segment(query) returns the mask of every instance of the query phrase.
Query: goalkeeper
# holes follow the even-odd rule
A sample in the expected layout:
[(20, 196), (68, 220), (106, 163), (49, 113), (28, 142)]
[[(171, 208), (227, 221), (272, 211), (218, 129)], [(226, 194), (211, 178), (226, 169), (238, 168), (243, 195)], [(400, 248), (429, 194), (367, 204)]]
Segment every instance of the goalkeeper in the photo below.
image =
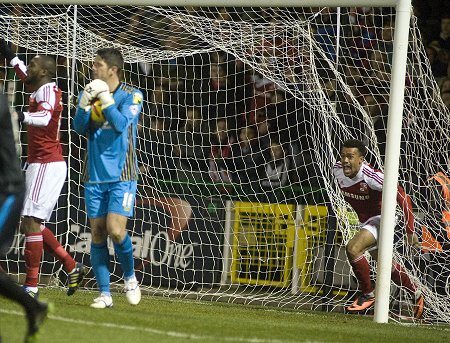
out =
[(124, 62), (121, 52), (113, 48), (98, 49), (92, 68), (93, 81), (86, 85), (79, 97), (77, 109), (73, 121), (73, 127), (79, 134), (86, 135), (88, 140), (86, 164), (84, 168), (83, 179), (85, 183), (85, 200), (92, 236), (90, 255), (91, 263), (99, 289), (100, 294), (90, 306), (96, 308), (107, 308), (113, 305), (110, 289), (109, 253), (107, 245), (107, 236), (112, 239), (115, 252), (124, 274), (126, 297), (130, 304), (136, 305), (140, 302), (141, 294), (134, 270), (134, 260), (131, 240), (126, 230), (127, 219), (133, 215), (138, 173), (136, 154), (136, 140), (139, 117), (142, 107), (143, 96), (141, 92), (126, 84), (121, 82), (120, 78)]
[(41, 260), (44, 248), (60, 260), (68, 274), (68, 295), (72, 295), (79, 286), (85, 272), (84, 266), (80, 263), (76, 263), (70, 255), (61, 245), (51, 230), (45, 226), (44, 222), (50, 219), (53, 210), (57, 202), (66, 178), (67, 168), (62, 152), (59, 129), (63, 107), (61, 99), (62, 92), (52, 80), (56, 75), (56, 64), (53, 58), (43, 55), (38, 55), (31, 59), (28, 67), (16, 56), (12, 52), (4, 40), (0, 38), (0, 52), (14, 68), (17, 74), (31, 93), (27, 112), (15, 112), (17, 119), (27, 125), (28, 148), (25, 178), (26, 178), (26, 187), (20, 229), (25, 235), (25, 252), (26, 278), (23, 286), (31, 296), (38, 296), (38, 279)]
[[(0, 204), (0, 254), (4, 255), (12, 242), (19, 219), (24, 197), (24, 182), (20, 167), (19, 159), (16, 154), (10, 114), (8, 110), (7, 97), (0, 93)], [(33, 342), (41, 324), (46, 317), (48, 312), (48, 305), (37, 300), (29, 296), (24, 289), (11, 280), (0, 268), (0, 294), (20, 304), (25, 310), (28, 322), (28, 331), (26, 337), (25, 342)]]
[[(357, 140), (346, 140), (343, 145), (341, 152), (340, 161), (336, 163), (333, 169), (333, 173), (346, 201), (350, 204), (357, 214), (361, 224), (360, 229), (348, 243), (346, 247), (347, 257), (359, 284), (360, 293), (356, 300), (347, 308), (347, 312), (362, 312), (372, 307), (375, 301), (374, 290), (371, 281), (369, 264), (364, 254), (367, 250), (376, 260), (377, 254), (377, 239), (380, 227), (382, 190), (384, 177), (382, 172), (371, 167), (365, 160), (366, 148), (362, 142)], [(419, 319), (423, 316), (424, 298), (401, 265), (393, 260), (391, 278), (397, 285), (402, 286), (413, 296), (415, 302), (414, 307), (414, 318)], [(397, 201), (403, 210), (406, 222), (406, 230), (408, 243), (414, 246), (418, 246), (418, 238), (414, 231), (414, 220), (411, 201), (402, 188), (398, 185)]]

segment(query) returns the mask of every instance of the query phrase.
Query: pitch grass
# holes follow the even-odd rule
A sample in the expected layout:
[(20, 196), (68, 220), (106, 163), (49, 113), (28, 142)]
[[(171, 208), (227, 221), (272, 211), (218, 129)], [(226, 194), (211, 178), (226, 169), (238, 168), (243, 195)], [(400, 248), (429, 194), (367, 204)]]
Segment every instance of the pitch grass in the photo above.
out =
[[(335, 313), (311, 312), (267, 308), (235, 304), (216, 303), (148, 296), (144, 296), (139, 306), (128, 305), (123, 294), (113, 294), (114, 307), (110, 309), (92, 309), (88, 306), (97, 293), (79, 290), (73, 297), (67, 297), (62, 289), (44, 289), (40, 289), (40, 297), (51, 300), (55, 306), (55, 311), (42, 326), (39, 342), (52, 343), (78, 342), (83, 343), (138, 343), (145, 342), (172, 343), (185, 342), (200, 343), (241, 342), (262, 343), (321, 342), (366, 343), (392, 342), (396, 343), (431, 342), (450, 342), (450, 326), (414, 326), (391, 323), (387, 324), (375, 324), (372, 318), (368, 317)], [(2, 343), (22, 343), (25, 331), (25, 319), (21, 307), (0, 297), (0, 331), (3, 339)]]

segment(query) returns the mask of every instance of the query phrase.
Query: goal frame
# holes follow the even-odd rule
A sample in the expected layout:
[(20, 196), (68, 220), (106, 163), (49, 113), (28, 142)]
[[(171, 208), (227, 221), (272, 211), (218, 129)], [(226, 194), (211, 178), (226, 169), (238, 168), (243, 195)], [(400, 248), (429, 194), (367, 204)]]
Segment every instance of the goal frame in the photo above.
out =
[[(378, 267), (376, 285), (375, 316), (374, 321), (380, 323), (388, 323), (389, 315), (390, 274), (393, 255), (393, 244), (395, 220), (396, 197), (399, 169), (401, 130), (403, 112), (406, 68), (409, 29), (411, 14), (411, 0), (304, 0), (300, 2), (295, 0), (254, 0), (251, 7), (314, 7), (318, 6), (329, 7), (353, 7), (358, 6), (381, 7), (395, 7), (396, 13), (391, 80), (387, 129), (386, 158), (384, 162), (384, 168), (385, 174), (382, 199), (381, 226), (378, 244)], [(153, 6), (211, 6), (224, 7), (223, 1), (215, 0), (134, 0), (132, 5)], [(14, 4), (49, 4), (72, 5), (92, 5), (92, 0), (14, 0), (8, 2)], [(98, 0), (94, 5), (129, 5), (129, 2), (122, 0)], [(242, 0), (227, 0), (226, 7), (242, 6)]]

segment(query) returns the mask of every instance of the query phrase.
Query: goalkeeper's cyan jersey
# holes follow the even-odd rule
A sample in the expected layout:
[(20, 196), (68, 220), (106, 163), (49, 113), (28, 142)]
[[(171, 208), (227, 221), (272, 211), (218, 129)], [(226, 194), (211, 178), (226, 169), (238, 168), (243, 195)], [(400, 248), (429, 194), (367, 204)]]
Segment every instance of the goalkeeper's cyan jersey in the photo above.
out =
[(91, 183), (98, 183), (137, 180), (138, 174), (136, 154), (136, 140), (139, 117), (142, 107), (143, 96), (142, 92), (128, 85), (121, 83), (119, 87), (114, 91), (113, 96), (115, 104), (103, 109), (103, 114), (106, 120), (100, 123), (91, 119), (91, 109), (86, 110), (78, 107), (73, 120), (74, 129), (80, 134), (87, 134), (88, 142), (88, 146), (83, 173), (83, 181)]

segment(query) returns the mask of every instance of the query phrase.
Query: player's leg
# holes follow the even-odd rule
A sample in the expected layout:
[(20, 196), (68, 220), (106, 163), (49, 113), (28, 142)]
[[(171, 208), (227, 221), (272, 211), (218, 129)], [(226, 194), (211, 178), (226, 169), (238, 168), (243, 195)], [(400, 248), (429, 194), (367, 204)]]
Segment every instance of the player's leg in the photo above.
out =
[[(39, 302), (34, 298), (29, 296), (25, 290), (8, 277), (4, 271), (0, 269), (0, 295), (12, 300), (23, 306), (27, 315), (28, 325), (27, 340), (35, 336), (38, 331), (40, 326), (47, 315), (48, 309), (47, 304)], [(17, 229), (16, 227), (20, 217), (20, 213), (23, 205), (24, 193), (23, 189), (14, 194), (0, 194), (0, 254), (6, 253)]]
[(42, 257), (43, 241), (43, 236), (41, 230), (41, 223), (50, 219), (54, 207), (58, 200), (61, 189), (65, 179), (67, 169), (65, 162), (54, 162), (52, 163), (32, 163), (27, 166), (25, 178), (26, 180), (26, 187), (24, 204), (22, 212), (23, 217), (20, 228), (21, 232), (25, 234), (25, 250), (26, 272), (25, 289), (33, 294), (37, 294), (37, 285), (40, 263)]
[[(60, 162), (56, 163), (47, 163), (46, 165), (45, 174), (43, 175), (44, 186), (42, 198), (41, 202), (44, 206), (53, 210), (57, 202), (66, 178), (67, 170), (65, 162)], [(66, 271), (71, 272), (75, 267), (75, 262), (72, 258), (61, 245), (51, 230), (47, 228), (43, 223), (40, 228), (43, 236), (43, 241), (44, 249), (55, 257), (63, 264)]]
[(101, 217), (99, 218), (90, 218), (90, 224), (92, 237), (90, 259), (93, 270), (96, 280), (100, 295), (91, 305), (91, 307), (98, 308), (105, 308), (112, 307), (113, 304), (110, 289), (110, 273), (109, 268), (110, 258), (107, 244), (106, 221), (106, 217)]
[(32, 297), (38, 297), (38, 282), (40, 265), (43, 252), (43, 241), (42, 234), (40, 230), (41, 219), (28, 216), (22, 218), (20, 229), (25, 236), (25, 248), (24, 255), (25, 259), (26, 275), (24, 286), (25, 291)]
[(406, 289), (411, 295), (414, 299), (414, 317), (419, 320), (422, 316), (424, 308), (424, 297), (414, 284), (405, 270), (399, 263), (392, 261), (391, 277), (392, 281), (397, 285), (401, 287), (405, 287)]
[[(67, 167), (65, 162), (55, 162), (42, 165), (46, 168), (39, 176), (42, 181), (42, 186), (40, 199), (38, 200), (42, 209), (47, 209), (47, 213), (43, 210), (41, 215), (43, 216), (47, 214), (47, 219), (49, 218), (57, 202), (65, 181), (67, 172)], [(77, 264), (70, 254), (64, 249), (51, 230), (42, 224), (40, 229), (41, 229), (43, 240), (43, 248), (57, 258), (63, 265), (69, 276), (68, 279), (68, 295), (72, 295), (78, 287), (84, 275), (84, 266), (81, 264)]]
[(127, 217), (113, 213), (109, 213), (107, 219), (108, 232), (113, 239), (115, 252), (124, 273), (124, 280), (126, 296), (129, 303), (136, 306), (141, 300), (141, 294), (138, 282), (135, 275), (133, 252), (131, 240), (125, 228), (126, 227)]
[(376, 237), (377, 227), (371, 223), (365, 223), (362, 227), (349, 242), (346, 247), (347, 256), (355, 276), (358, 281), (360, 294), (357, 298), (347, 309), (349, 311), (362, 311), (374, 305), (375, 298), (373, 290), (374, 292), (370, 276), (370, 266), (364, 254), (366, 251), (376, 246)]
[(78, 288), (85, 274), (85, 266), (81, 263), (77, 263), (69, 253), (64, 249), (60, 243), (56, 238), (52, 231), (42, 224), (41, 226), (41, 230), (43, 238), (43, 244), (44, 250), (50, 253), (55, 257), (63, 264), (64, 268), (68, 274), (68, 286), (67, 295), (72, 296)]
[(141, 299), (141, 294), (138, 282), (135, 275), (134, 266), (134, 260), (131, 240), (126, 230), (127, 218), (133, 216), (133, 211), (137, 184), (134, 180), (127, 182), (110, 183), (110, 193), (107, 220), (107, 228), (108, 234), (111, 238), (114, 244), (114, 249), (124, 274), (124, 279), (126, 295), (128, 302), (133, 305), (137, 305)]
[(44, 250), (50, 253), (60, 261), (63, 265), (65, 270), (68, 272), (72, 271), (75, 268), (76, 264), (75, 260), (71, 257), (69, 253), (64, 249), (60, 243), (56, 238), (52, 231), (43, 224), (41, 226), (41, 231), (43, 236), (43, 240)]
[(113, 305), (110, 289), (110, 273), (109, 268), (110, 258), (107, 243), (106, 216), (108, 203), (107, 184), (95, 184), (85, 183), (85, 195), (86, 207), (91, 229), (91, 245), (90, 258), (91, 264), (100, 294), (91, 305), (91, 307), (98, 308), (105, 308), (112, 307)]
[[(414, 317), (419, 320), (422, 316), (424, 308), (424, 298), (420, 291), (417, 288), (408, 275), (406, 271), (400, 264), (395, 261), (392, 261), (391, 274), (391, 279), (398, 287), (403, 287), (410, 293), (414, 300)], [(371, 251), (372, 258), (378, 261), (378, 251)]]
[(4, 273), (0, 271), (0, 294), (20, 304), (25, 310), (27, 316), (28, 326), (27, 337), (26, 342), (30, 341), (37, 333), (42, 323), (47, 316), (50, 307), (45, 303), (39, 301), (31, 296), (21, 287), (12, 280)]

